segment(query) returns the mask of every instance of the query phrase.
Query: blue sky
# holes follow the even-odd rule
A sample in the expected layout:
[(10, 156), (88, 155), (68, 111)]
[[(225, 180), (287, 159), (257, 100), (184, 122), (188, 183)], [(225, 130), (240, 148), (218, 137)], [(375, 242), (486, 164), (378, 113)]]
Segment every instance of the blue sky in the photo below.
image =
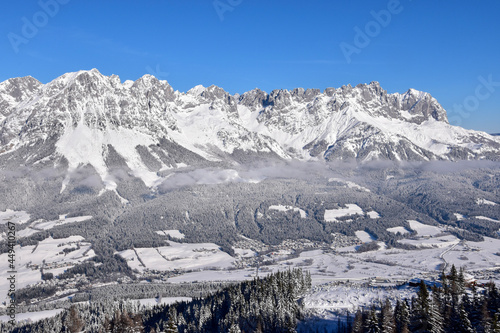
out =
[(409, 87), (430, 92), (448, 111), (451, 122), (468, 128), (500, 133), (500, 0), (471, 1), (391, 0), (328, 1), (258, 0), (149, 0), (141, 1), (52, 0), (30, 1), (26, 0), (5, 2), (0, 13), (0, 81), (13, 77), (30, 75), (46, 83), (66, 72), (95, 68), (105, 75), (118, 74), (122, 80), (138, 78), (148, 73), (167, 80), (176, 90), (185, 91), (198, 84), (220, 86), (231, 93), (241, 93), (257, 87), (268, 92), (277, 89), (338, 87), (342, 85), (379, 81), (388, 92), (405, 92)]

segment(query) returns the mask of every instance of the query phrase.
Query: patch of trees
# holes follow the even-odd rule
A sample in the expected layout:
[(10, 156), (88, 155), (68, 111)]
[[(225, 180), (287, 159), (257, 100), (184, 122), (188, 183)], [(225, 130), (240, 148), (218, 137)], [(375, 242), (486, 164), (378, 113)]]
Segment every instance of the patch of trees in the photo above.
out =
[(67, 279), (72, 278), (79, 274), (87, 276), (91, 281), (95, 280), (106, 281), (115, 281), (121, 275), (126, 275), (135, 280), (135, 276), (132, 271), (132, 270), (127, 264), (125, 259), (118, 255), (111, 256), (113, 257), (103, 256), (97, 256), (73, 267), (58, 275), (58, 279)]
[(433, 286), (429, 288), (424, 281), (420, 282), (417, 295), (411, 299), (398, 300), (394, 306), (388, 299), (370, 307), (358, 310), (351, 321), (339, 324), (339, 332), (350, 332), (354, 333), (377, 332), (400, 333), (410, 332), (453, 333), (493, 333), (500, 332), (500, 293), (495, 283), (490, 283), (480, 290), (474, 285), (467, 291), (463, 271), (458, 272), (453, 265), (448, 275), (443, 273), (441, 280), (442, 286)]
[(311, 285), (310, 273), (295, 269), (269, 275), (262, 279), (257, 279), (228, 286), (203, 298), (196, 298), (189, 302), (181, 302), (168, 305), (159, 305), (147, 310), (136, 302), (115, 302), (106, 300), (84, 304), (74, 305), (54, 317), (44, 319), (34, 323), (22, 324), (12, 327), (5, 323), (0, 323), (0, 329), (14, 333), (77, 332), (177, 332), (294, 332), (298, 321), (302, 316), (302, 306), (299, 299)]
[(44, 285), (29, 287), (20, 289), (16, 291), (16, 303), (28, 302), (32, 299), (46, 298), (54, 295), (57, 290), (55, 286), (48, 285)]
[(178, 332), (253, 332), (257, 331), (264, 332), (290, 332), (295, 330), (298, 320), (301, 316), (301, 306), (298, 301), (300, 297), (311, 285), (310, 274), (299, 269), (276, 273), (264, 278), (245, 282), (231, 286), (203, 299), (197, 299), (190, 302), (179, 303), (169, 306), (162, 306), (144, 312), (144, 325), (146, 330), (166, 331), (170, 327), (176, 327)]
[(362, 244), (357, 247), (356, 251), (360, 253), (365, 252), (378, 250), (379, 248), (379, 246), (377, 242), (367, 242)]

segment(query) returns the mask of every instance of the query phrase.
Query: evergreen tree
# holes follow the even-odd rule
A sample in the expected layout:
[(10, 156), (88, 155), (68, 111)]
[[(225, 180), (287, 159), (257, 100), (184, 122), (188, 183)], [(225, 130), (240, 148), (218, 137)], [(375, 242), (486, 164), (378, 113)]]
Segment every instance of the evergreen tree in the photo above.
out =
[(165, 332), (168, 333), (177, 333), (179, 332), (173, 316), (170, 316), (166, 326)]
[(382, 304), (381, 309), (381, 332), (384, 333), (396, 333), (396, 324), (394, 315), (390, 301), (387, 298), (386, 301)]
[(76, 307), (74, 305), (70, 307), (70, 308), (65, 321), (65, 326), (68, 330), (69, 332), (73, 333), (80, 332), (84, 326), (84, 324)]
[(491, 324), (491, 328), (490, 332), (493, 333), (500, 333), (500, 312), (494, 315)]
[(368, 315), (368, 317), (366, 321), (365, 328), (364, 332), (369, 333), (380, 333), (380, 327), (377, 312), (374, 306), (373, 306)]
[(459, 307), (459, 311), (460, 323), (458, 327), (459, 328), (459, 332), (464, 333), (474, 333), (475, 331), (473, 328), (468, 315), (463, 304), (462, 303)]
[(465, 284), (464, 269), (462, 266), (459, 271), (459, 273), (457, 277), (457, 282), (458, 294), (460, 295), (464, 295), (465, 291)]
[(406, 300), (400, 301), (398, 299), (395, 310), (396, 330), (399, 333), (403, 332), (407, 332), (409, 331), (410, 319), (409, 309), (408, 304)]
[(422, 279), (419, 285), (419, 291), (417, 292), (417, 296), (414, 300), (412, 308), (412, 314), (411, 319), (410, 328), (412, 332), (426, 332), (429, 327), (429, 303), (430, 305), (429, 296), (429, 292), (425, 283)]
[(363, 315), (361, 311), (361, 310), (358, 309), (355, 314), (351, 332), (354, 333), (363, 333), (364, 324), (363, 321)]
[(429, 307), (429, 327), (430, 325), (429, 332), (432, 333), (444, 333), (443, 322), (443, 317), (440, 308), (439, 298), (438, 297), (437, 292), (435, 292), (432, 297), (431, 300)]
[(231, 333), (241, 333), (241, 331), (238, 325), (239, 324), (233, 323), (230, 327), (228, 332)]

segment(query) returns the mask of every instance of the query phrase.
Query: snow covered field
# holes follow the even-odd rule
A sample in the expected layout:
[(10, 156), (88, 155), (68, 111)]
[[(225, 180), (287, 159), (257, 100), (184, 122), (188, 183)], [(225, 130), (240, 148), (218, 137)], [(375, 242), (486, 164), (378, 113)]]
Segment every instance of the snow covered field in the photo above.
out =
[(376, 240), (376, 238), (372, 235), (365, 231), (356, 231), (355, 233), (358, 238), (364, 243), (369, 242)]
[[(50, 310), (40, 311), (35, 312), (19, 313), (16, 314), (16, 322), (34, 322), (38, 321), (42, 319), (49, 318), (55, 316), (64, 310), (62, 309), (54, 309)], [(160, 300), (155, 298), (142, 299), (134, 300), (129, 300), (132, 302), (139, 302), (143, 306), (149, 308), (159, 304), (169, 305), (178, 302), (186, 301), (190, 301), (193, 299), (190, 297), (162, 297)], [(5, 315), (0, 317), (0, 322), (7, 322), (11, 318)]]
[[(42, 319), (49, 318), (55, 316), (64, 310), (62, 309), (54, 309), (52, 310), (48, 310), (35, 312), (21, 313), (16, 314), (16, 321), (19, 322), (34, 322), (38, 321)], [(3, 315), (5, 316), (0, 316), (0, 321), (2, 322), (6, 322), (10, 320), (9, 316)]]
[(363, 215), (364, 213), (363, 211), (358, 205), (354, 204), (348, 204), (347, 203), (346, 208), (342, 208), (330, 210), (325, 210), (324, 219), (328, 222), (339, 222), (338, 218), (346, 216), (357, 215), (355, 214)]
[(386, 230), (392, 233), (397, 234), (398, 232), (404, 235), (404, 234), (408, 234), (409, 232), (406, 228), (402, 227), (392, 227), (394, 228), (389, 228)]
[(419, 236), (434, 236), (442, 232), (442, 231), (443, 230), (438, 227), (424, 224), (417, 221), (409, 220), (411, 221), (408, 221), (412, 230), (416, 231)]
[(494, 206), (498, 204), (497, 203), (484, 199), (480, 198), (479, 197), (476, 201), (477, 204), (480, 205), (490, 205)]
[(351, 181), (346, 180), (339, 178), (331, 178), (327, 181), (332, 182), (337, 182), (345, 184), (347, 188), (353, 188), (358, 189), (362, 191), (371, 192), (369, 189), (359, 185)]
[[(44, 273), (52, 273), (56, 275), (73, 266), (77, 263), (81, 262), (94, 256), (94, 252), (90, 247), (90, 243), (86, 242), (82, 236), (72, 236), (71, 237), (60, 239), (54, 239), (50, 237), (42, 241), (36, 246), (26, 246), (22, 247), (17, 244), (14, 248), (15, 252), (16, 278), (16, 289), (18, 290), (31, 284), (35, 284), (42, 281), (40, 269), (43, 267)], [(5, 301), (9, 287), (7, 278), (10, 275), (9, 270), (8, 253), (0, 254), (0, 302)], [(75, 249), (65, 254), (63, 249)]]
[(306, 218), (307, 216), (306, 212), (303, 210), (299, 208), (291, 206), (275, 205), (271, 205), (269, 208), (269, 210), (275, 210), (285, 212), (292, 210), (290, 211), (295, 211), (300, 213), (301, 218)]
[(362, 285), (349, 282), (333, 282), (313, 287), (306, 295), (304, 299), (304, 304), (306, 309), (325, 310), (335, 310), (333, 311), (346, 310), (352, 312), (361, 307), (387, 297), (394, 301), (399, 299), (410, 298), (415, 294), (414, 289), (405, 287), (398, 288), (394, 287), (382, 287)]
[(88, 220), (92, 218), (92, 216), (83, 216), (68, 218), (63, 214), (58, 220), (49, 221), (39, 220), (32, 222), (26, 229), (20, 230), (17, 234), (18, 237), (27, 237), (36, 233), (42, 230), (48, 230), (58, 226), (71, 223), (82, 222)]
[(500, 223), (500, 221), (498, 220), (483, 216), (476, 216), (473, 218), (486, 220), (488, 221)]
[(27, 222), (30, 218), (30, 216), (27, 212), (23, 211), (15, 211), (8, 209), (4, 212), (0, 211), (0, 224), (5, 224), (8, 222), (10, 222), (18, 224), (23, 224)]
[(159, 304), (169, 305), (170, 304), (176, 303), (177, 302), (190, 301), (193, 299), (190, 297), (162, 297), (161, 300), (154, 298), (142, 299), (136, 300), (142, 305), (148, 307), (152, 307)]
[(161, 235), (170, 236), (171, 238), (178, 239), (182, 239), (186, 236), (183, 234), (178, 230), (163, 230), (161, 231), (156, 231), (157, 234)]
[(133, 250), (125, 250), (118, 253), (128, 261), (129, 266), (142, 272), (147, 269), (152, 270), (168, 271), (177, 269), (186, 270), (193, 270), (213, 268), (214, 269), (223, 269), (231, 267), (235, 259), (228, 254), (221, 251), (218, 245), (211, 243), (201, 243), (197, 244), (187, 243), (178, 243), (170, 241), (168, 246), (156, 248), (137, 248)]

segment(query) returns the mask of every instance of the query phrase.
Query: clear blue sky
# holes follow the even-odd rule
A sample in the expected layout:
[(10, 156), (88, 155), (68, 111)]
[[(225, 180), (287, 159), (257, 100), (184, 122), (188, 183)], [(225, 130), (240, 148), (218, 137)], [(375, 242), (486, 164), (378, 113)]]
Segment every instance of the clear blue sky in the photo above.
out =
[[(138, 78), (149, 72), (169, 81), (175, 90), (186, 91), (197, 84), (221, 86), (230, 93), (240, 93), (258, 87), (266, 91), (282, 88), (323, 88), (377, 81), (389, 92), (405, 92), (409, 87), (430, 92), (449, 112), (453, 122), (468, 128), (500, 133), (500, 0), (470, 1), (400, 0), (381, 0), (340, 1), (324, 0), (299, 1), (287, 0), (121, 0), (48, 0), (34, 1), (22, 0), (3, 2), (0, 14), (0, 81), (13, 77), (30, 75), (45, 83), (69, 71), (96, 68), (106, 75), (117, 74), (122, 80)], [(371, 12), (379, 12), (389, 7), (392, 11), (390, 18), (381, 24), (376, 22)], [(349, 64), (340, 45), (357, 47), (357, 53), (350, 54)], [(356, 27), (364, 33), (368, 30), (369, 42), (358, 39), (356, 44)], [(480, 76), (495, 83), (487, 87), (479, 80)], [(41, 6), (59, 1), (59, 8)], [(30, 24), (35, 24), (36, 31), (28, 29)]]

